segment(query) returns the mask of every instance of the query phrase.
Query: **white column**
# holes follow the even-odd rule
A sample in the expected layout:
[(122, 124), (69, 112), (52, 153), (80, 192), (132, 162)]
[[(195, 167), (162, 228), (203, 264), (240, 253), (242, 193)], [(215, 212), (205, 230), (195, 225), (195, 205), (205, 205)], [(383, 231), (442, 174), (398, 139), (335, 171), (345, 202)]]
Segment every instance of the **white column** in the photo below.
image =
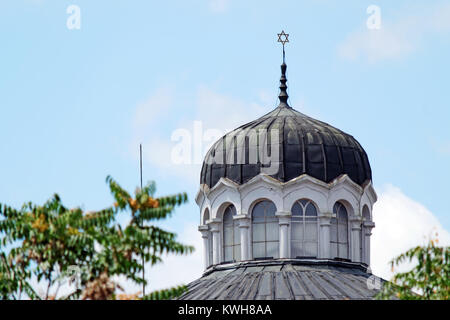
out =
[(360, 252), (360, 241), (361, 235), (360, 237), (361, 227), (361, 221), (359, 217), (355, 216), (349, 219), (349, 221), (351, 229), (351, 234), (350, 238), (351, 242), (351, 256), (350, 254), (351, 261), (355, 262), (359, 262), (361, 261)]
[(240, 215), (235, 217), (239, 224), (240, 235), (241, 255), (241, 261), (250, 260), (250, 250), (249, 235), (250, 219), (245, 215)]
[(319, 217), (319, 227), (320, 225), (319, 232), (319, 258), (326, 259), (331, 259), (330, 234), (331, 220), (334, 214), (330, 213), (326, 213), (320, 216)]
[(211, 262), (209, 260), (209, 249), (210, 251), (209, 244), (209, 227), (206, 225), (200, 225), (198, 229), (201, 233), (203, 241), (203, 252), (204, 264), (206, 270), (211, 264)]
[(370, 221), (364, 221), (363, 226), (363, 228), (362, 232), (364, 232), (364, 250), (363, 254), (364, 258), (364, 263), (365, 263), (370, 266), (370, 236), (372, 235), (371, 230), (375, 227), (375, 223)]
[(218, 264), (222, 261), (220, 261), (221, 251), (220, 230), (221, 223), (219, 222), (214, 222), (210, 223), (210, 225), (211, 230), (212, 234), (213, 250), (213, 264)]
[(279, 247), (280, 245), (279, 252), (280, 258), (289, 258), (290, 256), (289, 247), (289, 226), (291, 222), (291, 213), (289, 212), (277, 212), (276, 215), (278, 216), (279, 220)]

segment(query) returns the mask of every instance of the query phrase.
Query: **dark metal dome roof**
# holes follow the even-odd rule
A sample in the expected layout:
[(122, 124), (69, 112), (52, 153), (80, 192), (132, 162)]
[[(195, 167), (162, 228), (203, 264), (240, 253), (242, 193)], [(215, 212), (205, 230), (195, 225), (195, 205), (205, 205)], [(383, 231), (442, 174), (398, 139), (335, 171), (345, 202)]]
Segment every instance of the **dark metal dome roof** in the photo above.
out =
[(237, 263), (228, 266), (224, 265), (219, 265), (208, 271), (200, 278), (187, 285), (188, 290), (178, 299), (185, 300), (257, 300), (261, 299), (280, 300), (323, 300), (336, 299), (340, 300), (349, 299), (373, 299), (386, 280), (373, 276), (370, 280), (371, 274), (366, 271), (367, 267), (360, 264), (328, 260), (322, 261), (297, 261), (293, 260), (283, 261), (275, 261), (253, 261)]
[[(225, 177), (239, 184), (245, 183), (261, 173), (262, 163), (249, 163), (249, 151), (259, 150), (260, 145), (248, 136), (253, 130), (272, 130), (277, 129), (279, 133), (279, 165), (278, 172), (270, 176), (282, 182), (286, 182), (303, 174), (307, 174), (327, 183), (345, 173), (356, 183), (361, 185), (366, 181), (372, 179), (371, 170), (367, 155), (356, 139), (331, 125), (315, 119), (295, 110), (288, 105), (288, 98), (286, 82), (286, 66), (283, 62), (280, 83), (279, 106), (267, 114), (230, 132), (217, 141), (208, 152), (204, 160), (201, 172), (200, 183), (213, 187), (221, 177)], [(227, 153), (235, 153), (234, 160), (238, 151), (242, 152), (242, 163), (227, 162)], [(213, 159), (219, 157), (224, 159), (220, 163), (214, 163)]]

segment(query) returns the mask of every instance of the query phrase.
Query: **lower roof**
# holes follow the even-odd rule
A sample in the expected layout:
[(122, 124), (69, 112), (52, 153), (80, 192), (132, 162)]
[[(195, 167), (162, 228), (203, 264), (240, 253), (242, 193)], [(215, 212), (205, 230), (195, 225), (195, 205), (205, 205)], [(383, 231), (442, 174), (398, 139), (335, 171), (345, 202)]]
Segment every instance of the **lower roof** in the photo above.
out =
[(367, 272), (367, 266), (363, 264), (331, 260), (277, 259), (279, 260), (252, 261), (218, 265), (209, 268), (201, 278), (188, 284), (188, 290), (178, 299), (185, 300), (313, 300), (324, 300), (373, 299), (380, 289), (375, 284), (381, 284), (386, 281), (377, 277), (368, 279), (373, 275)]

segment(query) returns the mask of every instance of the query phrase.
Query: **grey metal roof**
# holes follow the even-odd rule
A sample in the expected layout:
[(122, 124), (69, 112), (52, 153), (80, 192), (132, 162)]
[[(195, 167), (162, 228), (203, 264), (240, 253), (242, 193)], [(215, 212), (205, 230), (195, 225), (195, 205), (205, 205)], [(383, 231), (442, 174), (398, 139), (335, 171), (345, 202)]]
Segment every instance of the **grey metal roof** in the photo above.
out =
[[(239, 184), (247, 182), (261, 172), (262, 163), (249, 163), (249, 149), (253, 152), (263, 147), (257, 141), (255, 146), (251, 143), (250, 134), (254, 134), (255, 130), (268, 130), (279, 129), (279, 170), (272, 177), (284, 183), (305, 173), (327, 183), (343, 174), (347, 174), (355, 182), (361, 185), (373, 178), (367, 154), (355, 138), (348, 134), (328, 124), (310, 117), (291, 108), (288, 104), (288, 99), (285, 73), (287, 65), (283, 64), (279, 98), (280, 102), (279, 106), (267, 114), (230, 132), (217, 141), (207, 153), (201, 171), (200, 183), (208, 185), (211, 189), (221, 177), (225, 177)], [(235, 154), (228, 159), (237, 159), (240, 153), (242, 157), (239, 162), (227, 160), (227, 154)], [(214, 163), (217, 158), (223, 159), (218, 163)]]
[[(181, 296), (180, 300), (320, 300), (373, 299), (378, 292), (367, 285), (367, 279), (372, 275), (367, 273), (364, 265), (330, 260), (306, 260), (302, 261), (293, 259), (294, 260), (281, 260), (251, 261), (226, 265), (218, 265), (207, 271), (203, 277), (188, 284), (188, 291)], [(377, 277), (382, 284), (385, 281)]]

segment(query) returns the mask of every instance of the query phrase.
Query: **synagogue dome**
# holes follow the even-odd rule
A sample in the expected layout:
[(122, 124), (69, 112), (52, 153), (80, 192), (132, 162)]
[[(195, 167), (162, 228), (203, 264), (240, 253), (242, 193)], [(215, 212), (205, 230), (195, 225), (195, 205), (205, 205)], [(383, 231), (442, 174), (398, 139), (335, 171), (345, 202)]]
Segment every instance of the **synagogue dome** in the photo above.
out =
[[(326, 123), (310, 117), (290, 107), (288, 103), (286, 80), (286, 64), (283, 63), (280, 90), (280, 104), (272, 111), (255, 120), (243, 125), (228, 133), (216, 142), (206, 154), (201, 171), (200, 184), (204, 184), (211, 188), (223, 177), (240, 184), (244, 184), (264, 171), (268, 171), (266, 167), (271, 166), (270, 176), (281, 182), (285, 182), (305, 174), (327, 183), (342, 175), (347, 174), (351, 180), (360, 185), (372, 179), (371, 169), (366, 152), (354, 137)], [(264, 163), (260, 158), (266, 149), (272, 163)], [(277, 141), (270, 141), (275, 137)]]
[(286, 71), (284, 48), (288, 35), (283, 32), (277, 36), (283, 45), (283, 62), (281, 69), (279, 104), (275, 109), (265, 115), (230, 132), (214, 143), (206, 155), (201, 170), (200, 187), (195, 200), (200, 210), (200, 222), (199, 229), (203, 242), (203, 259), (205, 271), (201, 278), (189, 284), (187, 291), (180, 299), (372, 299), (379, 290), (382, 280), (372, 276), (369, 269), (370, 261), (370, 240), (374, 226), (372, 211), (377, 196), (372, 184), (372, 174), (367, 154), (354, 137), (328, 124), (310, 117), (293, 109), (288, 102)]

